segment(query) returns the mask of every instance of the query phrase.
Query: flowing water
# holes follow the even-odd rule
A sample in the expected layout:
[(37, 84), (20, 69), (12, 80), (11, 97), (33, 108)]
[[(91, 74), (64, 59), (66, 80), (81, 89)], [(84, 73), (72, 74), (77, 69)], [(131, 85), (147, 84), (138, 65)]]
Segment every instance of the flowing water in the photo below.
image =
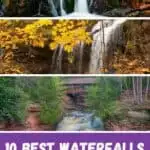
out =
[(63, 117), (62, 121), (58, 124), (57, 129), (59, 131), (89, 131), (104, 130), (103, 123), (100, 118), (95, 116), (94, 113), (90, 113), (78, 111), (74, 111), (69, 113), (68, 113)]
[(67, 15), (66, 10), (65, 12), (64, 7), (63, 3), (64, 5), (64, 0), (60, 0), (60, 8), (61, 16), (63, 16)]
[(125, 19), (122, 19), (118, 20), (113, 20), (115, 21), (110, 20), (106, 20), (100, 21), (94, 26), (92, 30), (93, 36), (93, 41), (91, 51), (91, 58), (89, 68), (89, 73), (100, 73), (100, 69), (102, 69), (104, 68), (104, 64), (105, 58), (106, 58), (108, 54), (110, 49), (113, 49), (118, 42), (119, 38), (121, 37), (120, 34), (117, 34), (120, 32), (120, 28), (122, 24), (127, 20)]
[(55, 17), (58, 16), (58, 13), (54, 3), (53, 0), (48, 0), (48, 4), (51, 6), (51, 10), (49, 11), (51, 11), (53, 16)]
[(68, 16), (75, 17), (89, 17), (93, 16), (91, 17), (96, 16), (89, 13), (88, 4), (87, 0), (75, 0), (74, 8), (74, 12), (70, 13), (72, 14), (67, 14), (65, 10), (63, 8), (63, 3), (62, 5), (63, 1), (64, 0), (60, 0), (61, 15), (62, 16), (68, 15), (66, 16), (70, 17)]
[(89, 13), (87, 0), (76, 0), (75, 7), (74, 11), (80, 13)]
[(86, 17), (88, 18), (99, 17), (94, 14), (90, 14), (88, 7), (88, 3), (87, 0), (76, 0), (74, 10), (74, 12), (70, 14), (68, 14), (68, 18), (69, 16), (72, 17), (76, 17), (80, 18), (81, 16), (81, 18)]

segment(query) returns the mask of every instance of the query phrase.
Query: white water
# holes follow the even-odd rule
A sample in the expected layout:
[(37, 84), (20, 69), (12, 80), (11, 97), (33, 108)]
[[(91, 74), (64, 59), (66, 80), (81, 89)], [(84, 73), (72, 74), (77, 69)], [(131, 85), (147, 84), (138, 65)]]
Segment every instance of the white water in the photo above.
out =
[(63, 16), (67, 15), (66, 11), (65, 11), (63, 6), (64, 2), (64, 0), (60, 0), (60, 8), (61, 16)]
[(118, 20), (113, 20), (115, 21), (110, 20), (106, 20), (100, 21), (93, 27), (92, 32), (94, 35), (93, 34), (93, 39), (91, 55), (89, 69), (89, 73), (100, 73), (100, 69), (103, 69), (104, 65), (105, 58), (107, 57), (110, 47), (113, 51), (113, 47), (117, 44), (118, 40), (119, 37), (115, 35), (119, 34), (117, 33), (120, 28), (121, 24), (122, 24), (127, 20), (125, 19), (122, 19)]
[(74, 12), (83, 13), (89, 13), (87, 0), (76, 0), (74, 11)]
[(58, 124), (57, 129), (59, 131), (88, 131), (103, 130), (103, 124), (100, 118), (95, 116), (94, 117), (94, 113), (88, 113), (77, 111), (73, 111), (75, 112), (71, 112), (65, 115), (60, 123)]
[[(60, 2), (60, 10), (61, 16), (67, 16), (68, 18), (77, 17), (82, 19), (83, 18), (89, 18), (87, 19), (92, 18), (94, 19), (95, 17), (97, 20), (97, 17), (101, 17), (103, 16), (92, 14), (89, 13), (88, 4), (87, 0), (75, 0), (74, 8), (74, 12), (73, 12), (69, 14), (68, 15), (65, 9), (64, 10), (64, 5), (62, 5), (66, 2), (63, 0), (58, 1)], [(55, 10), (52, 6), (53, 10), (52, 8), (53, 15), (56, 16), (54, 17), (58, 16), (58, 11), (56, 15), (56, 7)], [(53, 6), (55, 4), (50, 4)], [(50, 1), (52, 0), (47, 0)], [(92, 0), (91, 1), (92, 3)]]
[(72, 17), (70, 18), (74, 17), (78, 17), (78, 19), (81, 18), (81, 19), (84, 18), (89, 18), (87, 19), (92, 18), (94, 18), (92, 19), (99, 17), (101, 16), (99, 16), (94, 14), (90, 14), (89, 12), (87, 0), (76, 0), (74, 8), (74, 12), (70, 14), (67, 14), (67, 17)]
[(70, 19), (78, 17), (78, 19), (90, 19), (88, 18), (92, 19), (96, 19), (95, 20), (99, 18), (105, 18), (102, 16), (88, 13), (86, 13), (75, 12), (67, 15), (68, 19)]

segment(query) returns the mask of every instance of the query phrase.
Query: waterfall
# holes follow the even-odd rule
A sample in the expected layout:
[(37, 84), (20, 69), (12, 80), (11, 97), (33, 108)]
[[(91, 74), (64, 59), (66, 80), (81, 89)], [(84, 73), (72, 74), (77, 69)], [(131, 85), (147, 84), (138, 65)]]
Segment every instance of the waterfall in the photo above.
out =
[(89, 13), (87, 0), (76, 0), (75, 7), (74, 11), (78, 13)]
[(52, 14), (54, 17), (58, 16), (58, 13), (54, 4), (53, 0), (48, 0), (48, 4), (51, 6), (51, 10)]
[(113, 20), (115, 21), (110, 20), (106, 20), (100, 21), (94, 26), (92, 30), (93, 36), (93, 41), (91, 51), (91, 55), (89, 69), (89, 73), (100, 73), (100, 69), (103, 69), (104, 67), (105, 59), (107, 56), (109, 52), (108, 52), (110, 48), (113, 50), (113, 47), (117, 44), (118, 40), (120, 37), (116, 36), (119, 29), (121, 25), (122, 24), (127, 20), (125, 19), (122, 19), (118, 20)]
[(65, 10), (64, 11), (64, 7), (63, 3), (64, 5), (64, 0), (60, 0), (60, 8), (61, 16), (65, 16), (67, 14)]
[(76, 0), (76, 2), (74, 8), (74, 12), (70, 14), (69, 14), (66, 16), (73, 18), (71, 17), (76, 17), (81, 18), (79, 17), (83, 18), (82, 17), (90, 18), (101, 17), (95, 14), (92, 14), (90, 13), (88, 8), (88, 4), (87, 0)]

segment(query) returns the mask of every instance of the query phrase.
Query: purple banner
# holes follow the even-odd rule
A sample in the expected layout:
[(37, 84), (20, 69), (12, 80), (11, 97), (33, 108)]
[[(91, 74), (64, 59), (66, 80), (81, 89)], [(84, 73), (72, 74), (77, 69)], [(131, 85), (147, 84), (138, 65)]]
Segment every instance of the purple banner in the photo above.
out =
[(41, 133), (25, 133), (21, 132), (21, 133), (9, 133), (0, 132), (0, 150), (150, 150), (150, 133), (67, 133), (59, 133), (51, 132), (45, 133), (47, 132)]

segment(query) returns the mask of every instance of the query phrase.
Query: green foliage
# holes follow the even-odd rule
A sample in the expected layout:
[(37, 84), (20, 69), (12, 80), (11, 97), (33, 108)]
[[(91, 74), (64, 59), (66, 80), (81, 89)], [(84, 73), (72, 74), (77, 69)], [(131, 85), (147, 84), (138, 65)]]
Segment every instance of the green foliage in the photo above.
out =
[(122, 90), (126, 90), (131, 89), (133, 85), (132, 84), (132, 78), (126, 77), (121, 77), (120, 80), (122, 83)]
[(116, 108), (116, 101), (118, 97), (119, 97), (121, 92), (119, 84), (119, 80), (116, 78), (110, 77), (112, 78), (106, 77), (100, 77), (102, 78), (98, 78), (96, 85), (94, 85), (88, 89), (87, 100), (88, 106), (89, 104), (89, 109), (94, 110), (95, 110), (97, 115), (103, 117), (101, 118), (106, 119), (111, 116), (114, 115)]
[[(60, 115), (61, 114), (59, 106), (60, 105), (60, 101), (63, 95), (64, 88), (60, 79), (61, 78), (55, 77), (51, 78), (45, 77), (35, 77), (33, 78), (22, 78), (18, 79), (17, 83), (18, 87), (17, 88), (20, 94), (20, 109), (19, 114), (20, 118), (24, 118), (25, 114), (26, 115), (25, 111), (27, 106), (32, 103), (36, 103), (40, 104), (41, 108), (41, 121), (44, 123), (55, 123), (57, 119)], [(24, 114), (23, 112), (24, 109)]]
[[(133, 80), (132, 82), (133, 77), (121, 77), (120, 80), (121, 83), (122, 81), (122, 90), (126, 90), (134, 88), (133, 87)], [(147, 84), (147, 77), (142, 77), (142, 87), (145, 88), (146, 88)], [(134, 78), (136, 78), (135, 76)]]
[(13, 120), (21, 121), (23, 122), (25, 118), (26, 114), (26, 110), (27, 106), (32, 103), (36, 103), (40, 104), (41, 108), (41, 119), (43, 123), (54, 123), (58, 120), (57, 119), (61, 114), (59, 106), (60, 105), (60, 101), (64, 93), (64, 88), (62, 84), (63, 84), (60, 78), (55, 77), (53, 78), (43, 77), (45, 78), (37, 77), (31, 78), (25, 77), (9, 78), (5, 77), (1, 77), (0, 80), (0, 121), (15, 121)]
[(11, 121), (18, 120), (17, 109), (18, 108), (17, 104), (18, 100), (18, 96), (14, 87), (15, 83), (15, 82), (14, 78), (6, 77), (1, 77), (0, 80), (0, 121)]

